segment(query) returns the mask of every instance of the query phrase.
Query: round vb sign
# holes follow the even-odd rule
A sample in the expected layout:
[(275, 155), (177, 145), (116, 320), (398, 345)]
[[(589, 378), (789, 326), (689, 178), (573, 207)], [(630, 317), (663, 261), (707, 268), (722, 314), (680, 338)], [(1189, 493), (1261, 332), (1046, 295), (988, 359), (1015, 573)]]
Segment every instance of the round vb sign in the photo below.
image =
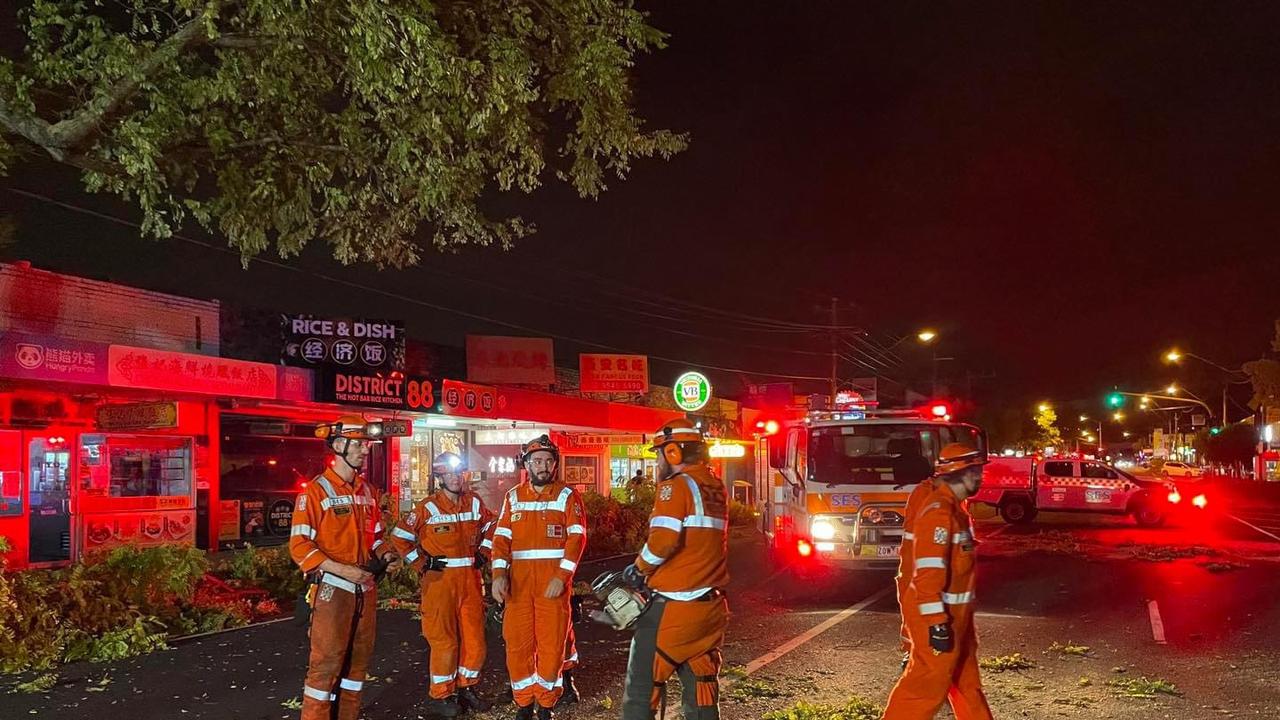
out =
[(691, 371), (683, 374), (677, 379), (673, 388), (674, 401), (679, 408), (687, 412), (692, 412), (702, 409), (710, 400), (712, 388), (708, 379), (700, 373)]

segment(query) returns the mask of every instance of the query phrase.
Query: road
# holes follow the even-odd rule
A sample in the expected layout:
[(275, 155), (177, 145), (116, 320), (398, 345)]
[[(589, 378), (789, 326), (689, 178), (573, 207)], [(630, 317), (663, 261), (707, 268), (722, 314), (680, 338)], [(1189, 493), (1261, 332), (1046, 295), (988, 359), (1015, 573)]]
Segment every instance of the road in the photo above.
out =
[[(1224, 513), (1216, 513), (1211, 527), (1141, 530), (1122, 520), (1046, 514), (1035, 525), (1014, 528), (980, 513), (979, 618), (983, 657), (990, 660), (1018, 653), (1033, 666), (1017, 671), (985, 672), (985, 682), (997, 717), (1153, 718), (1280, 717), (1280, 656), (1271, 632), (1280, 625), (1280, 543)], [(881, 704), (898, 675), (897, 616), (888, 573), (851, 573), (798, 581), (791, 572), (766, 565), (758, 536), (739, 531), (732, 542), (731, 626), (725, 650), (727, 672), (723, 716), (728, 720), (752, 720), (801, 700), (836, 703), (856, 695)], [(130, 717), (138, 720), (184, 718), (239, 720), (297, 717), (285, 704), (298, 697), (304, 670), (305, 637), (287, 621), (180, 643), (173, 650), (109, 665), (76, 664), (63, 669), (57, 686), (48, 693), (9, 695), (0, 703), (0, 717)], [(377, 653), (367, 694), (367, 720), (417, 720), (426, 692), (426, 649), (411, 611), (381, 612)], [(580, 627), (582, 703), (556, 716), (570, 720), (616, 717), (629, 635), (590, 625)], [(1179, 694), (1129, 698), (1115, 684), (1143, 678), (1171, 682)], [(493, 638), (483, 691), (496, 698), (505, 685), (500, 642)], [(500, 706), (483, 718), (510, 718), (511, 706)], [(603, 569), (583, 566), (582, 580)]]

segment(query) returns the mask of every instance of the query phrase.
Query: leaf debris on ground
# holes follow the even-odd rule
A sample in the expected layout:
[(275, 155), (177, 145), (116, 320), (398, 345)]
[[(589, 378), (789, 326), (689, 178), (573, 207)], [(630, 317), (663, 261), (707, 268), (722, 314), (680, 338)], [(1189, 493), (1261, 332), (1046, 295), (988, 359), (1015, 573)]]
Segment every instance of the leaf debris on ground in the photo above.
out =
[(281, 702), (281, 706), (287, 709), (294, 710), (300, 710), (303, 704), (300, 698), (296, 696)]
[(761, 720), (879, 720), (882, 713), (881, 707), (863, 698), (855, 696), (841, 705), (820, 704), (801, 701), (790, 707), (766, 713)]
[(1152, 699), (1162, 694), (1178, 697), (1183, 695), (1174, 684), (1159, 678), (1149, 679), (1144, 676), (1139, 678), (1117, 679), (1108, 681), (1107, 685), (1115, 689), (1117, 696), (1135, 698)]
[(42, 673), (31, 680), (17, 685), (13, 688), (16, 692), (25, 693), (38, 693), (45, 692), (53, 688), (57, 684), (58, 678), (57, 673)]
[(1056, 652), (1063, 655), (1068, 655), (1080, 657), (1088, 657), (1091, 650), (1090, 646), (1080, 646), (1074, 645), (1069, 642), (1065, 644), (1060, 643), (1055, 641), (1049, 648), (1050, 652)]
[(981, 658), (979, 662), (980, 668), (995, 673), (1010, 671), (1020, 671), (1035, 668), (1036, 664), (1019, 653), (1008, 655)]

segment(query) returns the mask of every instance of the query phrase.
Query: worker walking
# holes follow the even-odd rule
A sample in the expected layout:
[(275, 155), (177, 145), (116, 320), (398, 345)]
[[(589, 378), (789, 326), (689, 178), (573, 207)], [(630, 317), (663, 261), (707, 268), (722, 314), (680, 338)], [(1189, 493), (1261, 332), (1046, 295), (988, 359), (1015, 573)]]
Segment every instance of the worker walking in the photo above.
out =
[(359, 473), (372, 444), (381, 441), (382, 424), (366, 422), (361, 416), (344, 416), (335, 422), (317, 426), (316, 436), (324, 439), (334, 458), (329, 467), (305, 487), (295, 502), (289, 548), (291, 557), (309, 580), (308, 601), (310, 605), (310, 653), (303, 693), (302, 720), (356, 720), (359, 714), (362, 689), (375, 640), (376, 596), (375, 574), (385, 565), (394, 570), (400, 562), (392, 546), (384, 542), (380, 513), (374, 491)]
[(647, 584), (654, 594), (651, 607), (638, 619), (631, 646), (623, 695), (622, 720), (651, 720), (665, 703), (665, 683), (678, 672), (683, 693), (683, 717), (687, 720), (716, 720), (718, 716), (718, 675), (721, 665), (721, 649), (729, 615), (723, 588), (728, 584), (727, 553), (728, 506), (724, 484), (707, 465), (709, 454), (701, 432), (688, 420), (676, 420), (658, 430), (653, 447), (658, 459), (656, 496), (646, 543), (633, 564), (624, 569), (624, 578), (635, 584)]
[[(920, 479), (909, 495), (904, 512), (904, 518), (914, 518), (924, 505), (924, 501), (936, 488), (932, 478), (933, 467), (920, 453), (920, 443), (918, 437), (889, 439), (887, 448), (890, 454), (896, 458), (894, 465), (896, 474), (895, 480), (907, 484)], [(900, 551), (899, 571), (896, 577), (897, 600), (901, 610), (905, 605), (905, 596), (914, 572), (914, 550), (915, 536), (909, 529), (904, 528)], [(900, 613), (903, 619), (900, 628), (901, 649), (903, 653), (902, 666), (904, 670), (909, 658), (911, 644), (904, 613)]]
[(421, 628), (429, 646), (430, 698), (425, 709), (438, 717), (453, 718), (465, 711), (486, 712), (492, 705), (476, 693), (486, 655), (482, 568), (488, 560), (488, 545), (482, 546), (495, 518), (478, 496), (468, 491), (466, 464), (456, 453), (443, 452), (434, 459), (431, 471), (437, 485), (436, 492), (417, 503), (392, 531), (390, 539), (407, 564), (421, 574)]
[(573, 578), (586, 543), (585, 513), (579, 493), (556, 479), (559, 457), (558, 449), (545, 434), (523, 445), (520, 456), (529, 479), (506, 493), (493, 537), (492, 590), (494, 601), (506, 604), (503, 633), (507, 646), (507, 662), (518, 720), (532, 720), (536, 709), (538, 720), (549, 720), (562, 692), (567, 635), (571, 613), (570, 598)]
[(915, 514), (907, 514), (906, 530), (914, 535), (912, 577), (902, 597), (902, 612), (910, 642), (910, 655), (905, 671), (891, 693), (884, 716), (884, 720), (929, 720), (948, 698), (956, 720), (991, 720), (992, 715), (981, 686), (977, 654), (978, 641), (974, 623), (975, 547), (970, 518), (962, 502), (977, 493), (981, 485), (984, 454), (978, 449), (953, 443), (942, 450), (935, 475), (934, 488)]

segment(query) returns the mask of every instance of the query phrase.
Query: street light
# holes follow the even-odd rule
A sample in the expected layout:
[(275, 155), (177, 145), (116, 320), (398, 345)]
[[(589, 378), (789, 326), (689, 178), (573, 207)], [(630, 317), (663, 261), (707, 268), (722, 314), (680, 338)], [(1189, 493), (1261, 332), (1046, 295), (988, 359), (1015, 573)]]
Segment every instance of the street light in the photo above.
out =
[(1124, 416), (1122, 412), (1117, 412), (1112, 415), (1114, 421), (1118, 422), (1123, 420)]
[(1183, 355), (1176, 349), (1171, 349), (1165, 354), (1164, 358), (1167, 363), (1176, 363), (1180, 361)]
[(1166, 392), (1170, 395), (1176, 395), (1179, 389), (1174, 383), (1165, 388)]
[[(1190, 357), (1206, 364), (1234, 377), (1244, 377), (1248, 375), (1240, 368), (1228, 368), (1221, 364), (1190, 352), (1180, 352), (1175, 348), (1167, 352), (1164, 357), (1165, 361), (1169, 363), (1177, 363), (1184, 357)], [(1222, 413), (1221, 420), (1224, 425), (1229, 422), (1227, 415), (1228, 390), (1229, 384), (1224, 384), (1222, 392)], [(1237, 380), (1232, 382), (1241, 382)]]
[(1037, 410), (1041, 413), (1047, 412), (1051, 409), (1051, 405), (1047, 403), (1040, 403)]
[(926, 344), (930, 342), (936, 338), (938, 334), (934, 331), (929, 329), (925, 329), (918, 332), (916, 336), (919, 341)]

